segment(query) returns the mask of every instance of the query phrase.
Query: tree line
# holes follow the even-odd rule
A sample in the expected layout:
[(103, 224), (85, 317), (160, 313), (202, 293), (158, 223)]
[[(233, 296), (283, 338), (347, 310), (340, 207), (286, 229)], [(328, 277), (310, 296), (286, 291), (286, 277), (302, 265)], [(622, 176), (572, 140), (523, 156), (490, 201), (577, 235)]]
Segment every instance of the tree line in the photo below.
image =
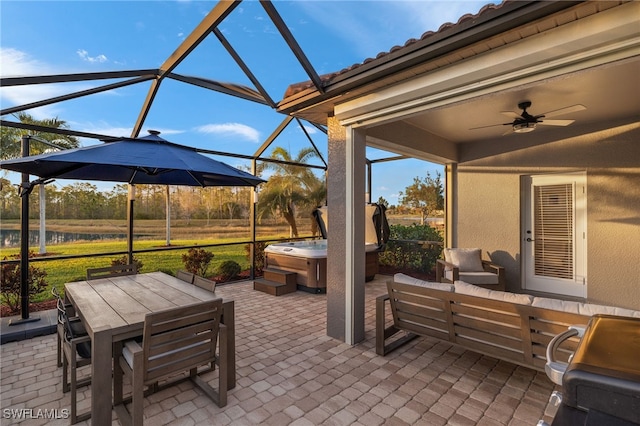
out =
[[(302, 165), (320, 155), (314, 148), (304, 148), (294, 156), (283, 147), (275, 147), (269, 157), (273, 162), (266, 161), (258, 162), (256, 171), (259, 176), (266, 176), (267, 182), (260, 185), (256, 214), (257, 220), (281, 217), (289, 224), (291, 237), (298, 237), (297, 217), (310, 217), (313, 208), (326, 204), (326, 180), (312, 169)], [(195, 219), (234, 219), (247, 218), (250, 213), (250, 187), (210, 187), (206, 188), (152, 185), (136, 185), (135, 219), (165, 219), (168, 198), (172, 218), (188, 220)], [(95, 184), (82, 182), (61, 186), (57, 183), (44, 185), (46, 218), (53, 219), (92, 220), (105, 219), (125, 219), (127, 214), (128, 184), (116, 184), (111, 190), (99, 191)], [(391, 206), (381, 197), (377, 202), (386, 205), (390, 214), (419, 214), (422, 220), (441, 211), (444, 206), (443, 186), (439, 172), (434, 178), (428, 172), (424, 178), (414, 177), (414, 183), (399, 193), (398, 206)], [(33, 132), (7, 127), (0, 127), (0, 159), (20, 157), (20, 139), (25, 134), (30, 134), (65, 149), (79, 147), (79, 142), (75, 137), (43, 132)], [(18, 219), (20, 215), (20, 199), (16, 188), (3, 176), (0, 180), (0, 216), (4, 219)], [(58, 119), (37, 120), (25, 113), (20, 113), (15, 116), (20, 122), (55, 128), (67, 128), (66, 122)], [(30, 196), (30, 218), (38, 219), (40, 206), (39, 190), (34, 190)], [(50, 147), (37, 143), (32, 146), (31, 154), (46, 152)]]
[[(96, 185), (84, 182), (79, 182), (61, 186), (51, 184), (45, 185), (45, 210), (47, 219), (67, 219), (88, 220), (109, 219), (116, 220), (127, 218), (128, 184), (117, 184), (110, 190), (100, 191)], [(188, 220), (195, 219), (232, 219), (247, 218), (249, 214), (249, 188), (223, 187), (210, 187), (206, 188), (169, 186), (169, 196), (172, 218)], [(134, 215), (135, 219), (165, 219), (167, 187), (158, 185), (135, 185), (136, 197)], [(21, 201), (16, 187), (3, 177), (0, 181), (0, 214), (3, 219), (18, 219), (20, 215)], [(38, 220), (40, 205), (38, 191), (34, 190), (30, 195), (30, 218)]]

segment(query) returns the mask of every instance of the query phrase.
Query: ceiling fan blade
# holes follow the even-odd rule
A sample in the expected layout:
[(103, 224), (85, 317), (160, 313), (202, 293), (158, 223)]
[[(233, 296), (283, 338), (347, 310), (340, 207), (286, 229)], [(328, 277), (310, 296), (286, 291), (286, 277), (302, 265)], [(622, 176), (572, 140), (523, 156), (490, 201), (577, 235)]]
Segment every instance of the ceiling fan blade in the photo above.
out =
[(501, 124), (496, 124), (492, 125), (470, 128), (467, 130), (475, 130), (489, 128), (502, 126), (507, 125), (512, 125), (512, 123), (503, 123)]
[(573, 123), (576, 120), (542, 120), (537, 123), (541, 125), (560, 126), (567, 126)]
[(502, 111), (501, 114), (509, 118), (515, 119), (519, 119), (522, 118), (521, 114), (515, 113), (517, 112), (507, 111)]
[(586, 108), (585, 106), (580, 104), (576, 104), (576, 105), (571, 106), (552, 111), (542, 114), (540, 115), (546, 118), (557, 116), (574, 112), (585, 110)]

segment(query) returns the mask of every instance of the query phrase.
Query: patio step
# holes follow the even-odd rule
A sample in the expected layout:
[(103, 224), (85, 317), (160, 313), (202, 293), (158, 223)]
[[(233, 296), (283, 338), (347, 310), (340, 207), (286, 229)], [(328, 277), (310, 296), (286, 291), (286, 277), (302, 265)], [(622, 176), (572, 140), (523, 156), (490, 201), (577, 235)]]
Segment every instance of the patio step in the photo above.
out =
[(272, 295), (277, 296), (294, 292), (297, 290), (296, 277), (297, 273), (273, 268), (265, 268), (263, 271), (263, 278), (261, 279), (254, 280), (254, 290), (261, 291)]

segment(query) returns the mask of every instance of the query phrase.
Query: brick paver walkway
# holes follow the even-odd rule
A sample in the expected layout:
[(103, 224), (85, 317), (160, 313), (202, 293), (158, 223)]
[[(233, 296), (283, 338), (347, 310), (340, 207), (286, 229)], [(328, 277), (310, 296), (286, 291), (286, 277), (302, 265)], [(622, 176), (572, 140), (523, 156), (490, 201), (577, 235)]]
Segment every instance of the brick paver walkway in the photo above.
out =
[[(219, 286), (215, 292), (224, 297), (233, 297), (236, 304), (237, 387), (229, 392), (227, 407), (219, 408), (187, 381), (147, 397), (145, 401), (145, 423), (152, 425), (366, 425), (534, 425), (545, 416), (548, 398), (554, 386), (542, 373), (474, 353), (428, 338), (419, 338), (383, 358), (375, 354), (375, 297), (384, 291), (384, 276), (366, 284), (366, 340), (353, 347), (328, 337), (325, 331), (326, 296), (300, 292), (278, 297), (254, 291), (250, 282)], [(68, 419), (49, 420), (46, 416), (64, 417), (70, 405), (70, 396), (61, 392), (61, 368), (56, 367), (55, 334), (1, 345), (2, 425), (70, 424)], [(91, 388), (84, 388), (79, 397), (80, 411), (90, 407)], [(216, 387), (217, 370), (204, 376)], [(120, 424), (114, 411), (113, 425)], [(12, 418), (21, 415), (23, 420)]]

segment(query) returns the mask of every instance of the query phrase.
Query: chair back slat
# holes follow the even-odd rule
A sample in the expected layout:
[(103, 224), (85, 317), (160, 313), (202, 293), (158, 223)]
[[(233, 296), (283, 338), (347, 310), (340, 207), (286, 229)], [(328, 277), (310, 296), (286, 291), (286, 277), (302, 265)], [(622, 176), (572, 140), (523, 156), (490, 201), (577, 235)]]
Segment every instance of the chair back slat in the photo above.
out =
[(176, 278), (189, 283), (192, 284), (194, 280), (194, 276), (195, 276), (193, 273), (182, 270), (178, 270), (176, 273)]
[(137, 266), (134, 264), (127, 264), (125, 265), (113, 265), (108, 267), (96, 268), (91, 268), (87, 269), (86, 279), (89, 280), (95, 279), (104, 278), (115, 275), (133, 275), (137, 274)]
[(203, 342), (183, 347), (174, 351), (164, 352), (161, 356), (157, 356), (148, 360), (147, 367), (148, 378), (152, 379), (162, 377), (172, 373), (185, 371), (198, 366), (209, 363), (214, 360), (211, 348), (211, 339), (207, 342)]
[(199, 276), (195, 276), (194, 279), (193, 284), (199, 287), (209, 291), (211, 292), (215, 292), (216, 282)]
[(162, 311), (163, 317), (154, 318), (153, 322), (149, 326), (149, 333), (156, 339), (162, 339), (162, 333), (183, 333), (182, 329), (191, 326), (195, 326), (203, 322), (214, 321), (211, 317), (208, 309), (204, 311), (195, 311), (181, 312), (181, 316), (174, 316), (174, 309), (177, 311), (180, 308), (175, 308)]
[[(184, 340), (188, 339), (192, 335), (203, 333), (212, 329), (215, 325), (213, 321), (209, 321), (168, 332), (156, 335), (154, 339), (154, 345), (151, 349), (152, 351), (167, 344), (178, 344)], [(156, 354), (151, 351), (150, 356), (154, 356)]]
[(143, 335), (144, 383), (152, 383), (163, 377), (176, 373), (186, 371), (211, 362), (215, 359), (215, 350), (219, 331), (222, 308), (222, 299), (217, 299), (188, 306), (176, 308), (146, 315)]

